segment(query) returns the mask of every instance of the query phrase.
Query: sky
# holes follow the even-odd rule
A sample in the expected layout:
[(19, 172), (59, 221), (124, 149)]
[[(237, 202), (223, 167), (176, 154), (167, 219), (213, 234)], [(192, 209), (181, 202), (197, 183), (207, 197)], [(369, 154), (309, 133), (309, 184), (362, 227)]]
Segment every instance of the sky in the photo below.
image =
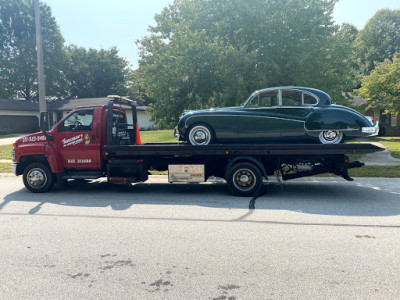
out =
[[(114, 46), (118, 48), (120, 56), (126, 58), (134, 69), (138, 67), (138, 50), (136, 46), (135, 41), (142, 38), (148, 34), (147, 30), (150, 25), (155, 25), (154, 16), (162, 11), (163, 8), (175, 1), (171, 0), (67, 0), (41, 0), (51, 7), (53, 15), (57, 22), (67, 45), (72, 44), (87, 48), (102, 49), (100, 48), (109, 49)], [(339, 0), (335, 7), (333, 16), (336, 23), (340, 24), (346, 22), (355, 25), (358, 29), (362, 29), (366, 23), (378, 10), (383, 8), (400, 9), (400, 0)]]

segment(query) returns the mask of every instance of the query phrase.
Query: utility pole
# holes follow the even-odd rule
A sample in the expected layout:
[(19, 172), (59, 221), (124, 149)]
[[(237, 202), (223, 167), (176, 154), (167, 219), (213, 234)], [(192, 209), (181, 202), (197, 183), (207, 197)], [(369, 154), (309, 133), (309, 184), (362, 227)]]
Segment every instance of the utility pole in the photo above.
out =
[(47, 109), (45, 97), (45, 84), (44, 71), (43, 56), (42, 39), (40, 19), (40, 15), (39, 0), (34, 0), (35, 19), (36, 35), (37, 56), (38, 70), (38, 75), (39, 105), (39, 109), (40, 113), (47, 112)]

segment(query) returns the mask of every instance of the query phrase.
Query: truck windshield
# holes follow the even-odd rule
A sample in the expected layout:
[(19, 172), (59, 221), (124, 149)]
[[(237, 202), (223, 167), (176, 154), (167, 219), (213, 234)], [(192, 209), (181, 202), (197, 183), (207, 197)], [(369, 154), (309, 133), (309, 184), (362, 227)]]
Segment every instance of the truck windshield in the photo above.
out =
[(59, 125), (58, 132), (80, 132), (91, 131), (92, 129), (93, 113), (93, 109), (87, 109), (85, 110), (79, 110), (74, 112), (70, 115)]

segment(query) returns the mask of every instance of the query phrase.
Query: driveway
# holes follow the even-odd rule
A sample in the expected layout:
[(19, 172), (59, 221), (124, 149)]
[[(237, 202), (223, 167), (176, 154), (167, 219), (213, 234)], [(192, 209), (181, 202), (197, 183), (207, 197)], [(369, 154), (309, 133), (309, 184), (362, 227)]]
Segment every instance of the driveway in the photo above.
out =
[(20, 136), (24, 136), (23, 133), (22, 135), (14, 137), (4, 138), (0, 138), (0, 146), (5, 145), (9, 145), (14, 143)]

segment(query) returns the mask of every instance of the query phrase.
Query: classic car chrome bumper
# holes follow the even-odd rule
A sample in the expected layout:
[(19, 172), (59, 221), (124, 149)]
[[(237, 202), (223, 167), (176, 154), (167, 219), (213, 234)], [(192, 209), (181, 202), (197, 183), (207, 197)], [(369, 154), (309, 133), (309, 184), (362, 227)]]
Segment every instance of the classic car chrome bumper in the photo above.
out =
[(180, 135), (177, 127), (175, 127), (174, 130), (174, 138), (179, 141), (180, 139)]
[(371, 127), (362, 127), (362, 128), (361, 132), (365, 134), (368, 134), (370, 136), (374, 136), (378, 135), (379, 131), (379, 121), (377, 121), (375, 126)]
[(14, 175), (18, 175), (16, 173), (17, 167), (17, 163), (12, 163), (11, 165), (11, 169)]

